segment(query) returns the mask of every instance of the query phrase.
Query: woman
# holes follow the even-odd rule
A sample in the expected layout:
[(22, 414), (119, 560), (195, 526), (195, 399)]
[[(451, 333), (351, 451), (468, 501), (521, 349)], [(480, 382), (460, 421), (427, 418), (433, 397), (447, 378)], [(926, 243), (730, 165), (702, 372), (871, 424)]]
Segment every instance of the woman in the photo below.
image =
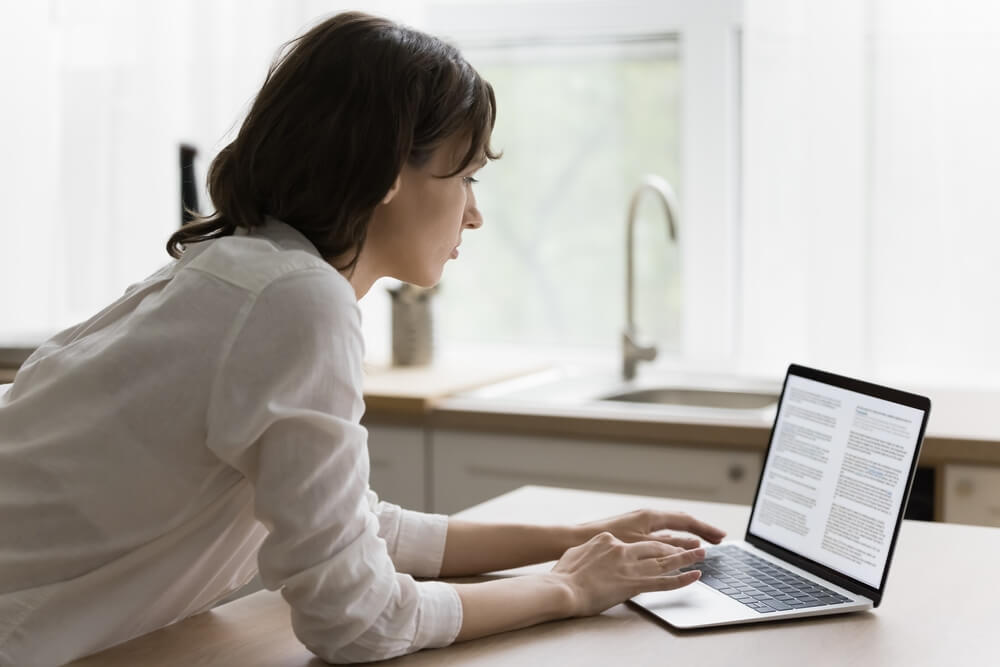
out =
[[(493, 91), (453, 48), (430, 36), (358, 12), (329, 18), (290, 44), (271, 70), (237, 137), (212, 163), (208, 183), (216, 211), (173, 234), (167, 248), (176, 259), (91, 319), (54, 337), (35, 352), (0, 399), (0, 641), (0, 663), (22, 665), (59, 663), (90, 653), (205, 610), (260, 571), (264, 584), (289, 601), (295, 633), (317, 655), (334, 663), (379, 659), (565, 617), (595, 614), (642, 591), (677, 588), (695, 581), (699, 573), (669, 573), (703, 558), (698, 539), (659, 534), (661, 528), (688, 531), (716, 543), (724, 533), (685, 515), (645, 511), (578, 526), (481, 525), (401, 509), (378, 500), (369, 488), (366, 433), (362, 426), (362, 343), (357, 302), (382, 275), (429, 287), (438, 281), (446, 262), (457, 257), (462, 233), (483, 224), (472, 189), (475, 174), (494, 154), (488, 142), (496, 114)], [(462, 585), (412, 578), (459, 576), (559, 559), (549, 574)]]

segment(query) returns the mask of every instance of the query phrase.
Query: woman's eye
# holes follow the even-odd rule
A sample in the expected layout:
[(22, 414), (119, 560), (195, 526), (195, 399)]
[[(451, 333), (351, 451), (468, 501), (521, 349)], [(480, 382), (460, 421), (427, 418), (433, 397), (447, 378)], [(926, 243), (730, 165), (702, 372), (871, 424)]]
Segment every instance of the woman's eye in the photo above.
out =
[(465, 183), (470, 185), (475, 184), (479, 182), (475, 177), (471, 176), (467, 176), (463, 179)]

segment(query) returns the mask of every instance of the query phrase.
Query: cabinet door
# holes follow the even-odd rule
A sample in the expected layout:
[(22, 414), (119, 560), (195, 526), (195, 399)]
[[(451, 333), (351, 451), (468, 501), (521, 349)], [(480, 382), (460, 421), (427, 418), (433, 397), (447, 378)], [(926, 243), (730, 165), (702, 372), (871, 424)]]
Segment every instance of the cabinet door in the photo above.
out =
[(944, 465), (943, 484), (943, 521), (950, 522), (990, 526), (1000, 526), (1000, 467), (952, 464)]
[(452, 513), (524, 485), (532, 484), (645, 495), (740, 503), (751, 503), (762, 464), (762, 456), (756, 453), (723, 450), (704, 447), (626, 443), (592, 442), (558, 438), (525, 437), (455, 431), (434, 430), (430, 436), (433, 466), (432, 507), (435, 512)]
[(427, 466), (426, 461), (425, 429), (419, 427), (406, 427), (375, 425), (368, 425), (368, 446), (370, 458), (370, 485), (380, 498), (408, 509), (425, 511), (427, 506), (426, 489)]

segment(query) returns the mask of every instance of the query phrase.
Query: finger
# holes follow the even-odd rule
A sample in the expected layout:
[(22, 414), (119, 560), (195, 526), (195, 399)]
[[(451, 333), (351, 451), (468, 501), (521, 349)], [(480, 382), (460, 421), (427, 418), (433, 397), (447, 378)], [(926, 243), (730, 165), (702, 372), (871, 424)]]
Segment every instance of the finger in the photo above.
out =
[(648, 540), (648, 541), (635, 542), (628, 545), (629, 554), (637, 559), (664, 558), (679, 553), (683, 552), (683, 548), (665, 542)]
[(682, 530), (699, 536), (713, 543), (718, 543), (727, 534), (723, 530), (695, 518), (685, 513), (673, 512), (662, 512), (657, 515), (655, 522), (654, 530), (670, 529), (675, 530)]
[[(657, 577), (662, 576), (671, 571), (671, 565), (667, 563), (666, 558), (670, 556), (679, 554), (684, 552), (679, 548), (675, 554), (666, 554), (659, 556), (645, 558), (634, 562), (632, 566), (635, 573), (642, 578)], [(663, 546), (666, 548), (673, 548), (666, 545)]]
[(696, 537), (688, 537), (677, 535), (665, 534), (661, 535), (652, 536), (652, 538), (660, 542), (685, 549), (697, 548), (702, 542)]
[(658, 559), (660, 565), (663, 571), (672, 571), (684, 566), (693, 564), (704, 560), (706, 552), (704, 548), (696, 548), (665, 556)]

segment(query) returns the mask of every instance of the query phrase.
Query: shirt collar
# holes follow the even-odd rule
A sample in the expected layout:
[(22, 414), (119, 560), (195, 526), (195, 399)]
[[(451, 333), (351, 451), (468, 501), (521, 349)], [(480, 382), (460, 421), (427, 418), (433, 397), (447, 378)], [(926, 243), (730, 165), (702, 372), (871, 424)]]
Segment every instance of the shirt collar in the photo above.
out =
[(250, 231), (241, 228), (237, 230), (237, 234), (265, 238), (274, 242), (286, 249), (298, 249), (306, 251), (320, 259), (324, 259), (314, 244), (299, 231), (290, 225), (271, 216), (266, 216), (265, 224)]

